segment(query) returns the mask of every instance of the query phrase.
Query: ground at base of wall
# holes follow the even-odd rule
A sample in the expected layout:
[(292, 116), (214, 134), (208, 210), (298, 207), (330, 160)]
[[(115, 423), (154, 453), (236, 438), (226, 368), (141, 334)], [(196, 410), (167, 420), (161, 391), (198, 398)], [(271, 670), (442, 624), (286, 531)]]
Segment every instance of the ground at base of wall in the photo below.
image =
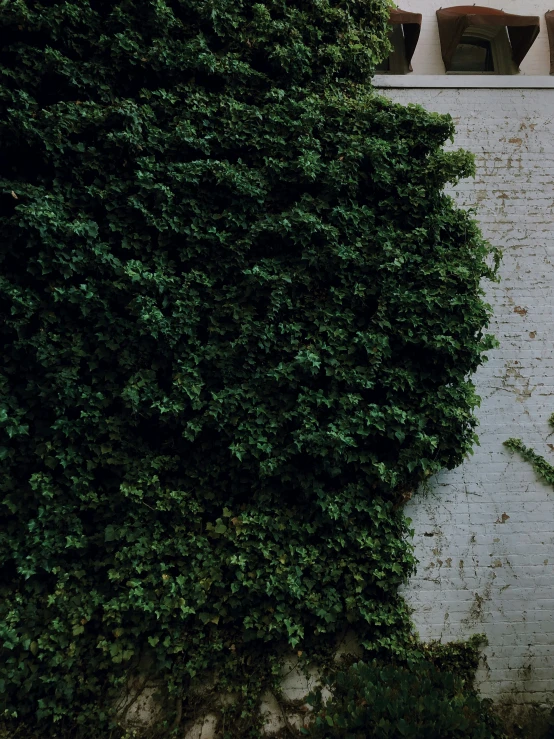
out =
[(505, 703), (495, 705), (495, 711), (501, 718), (508, 730), (508, 739), (554, 739), (554, 707), (543, 705), (516, 705)]
[[(506, 703), (496, 705), (495, 710), (507, 727), (507, 739), (554, 739), (554, 707), (542, 705), (511, 705)], [(33, 735), (26, 732), (23, 726), (17, 731), (9, 730), (0, 723), (0, 739), (33, 739)], [(215, 739), (214, 726), (208, 721), (198, 735), (202, 739)], [(271, 734), (271, 739), (284, 739), (293, 735), (293, 727), (289, 726)], [(129, 735), (129, 739), (135, 735), (132, 731)]]

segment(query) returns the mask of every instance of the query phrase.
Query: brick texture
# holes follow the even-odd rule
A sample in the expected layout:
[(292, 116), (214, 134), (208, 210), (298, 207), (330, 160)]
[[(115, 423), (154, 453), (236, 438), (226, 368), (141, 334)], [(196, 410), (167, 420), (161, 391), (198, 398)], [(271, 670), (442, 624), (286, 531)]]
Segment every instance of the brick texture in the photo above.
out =
[(414, 609), (414, 620), (422, 638), (447, 641), (485, 632), (489, 642), (478, 678), (481, 693), (490, 698), (506, 702), (550, 704), (554, 699), (554, 491), (539, 480), (528, 464), (502, 446), (507, 437), (518, 437), (554, 463), (553, 436), (547, 422), (554, 409), (554, 90), (513, 90), (417, 89), (386, 91), (395, 102), (420, 104), (430, 110), (451, 113), (458, 125), (454, 147), (464, 147), (476, 153), (477, 178), (460, 183), (451, 193), (460, 206), (474, 208), (485, 236), (502, 249), (501, 283), (487, 287), (487, 296), (495, 311), (491, 328), (501, 343), (475, 377), (482, 402), (478, 415), (480, 420), (480, 445), (462, 467), (437, 477), (427, 490), (414, 497), (406, 511), (413, 521), (419, 570), (404, 593)]

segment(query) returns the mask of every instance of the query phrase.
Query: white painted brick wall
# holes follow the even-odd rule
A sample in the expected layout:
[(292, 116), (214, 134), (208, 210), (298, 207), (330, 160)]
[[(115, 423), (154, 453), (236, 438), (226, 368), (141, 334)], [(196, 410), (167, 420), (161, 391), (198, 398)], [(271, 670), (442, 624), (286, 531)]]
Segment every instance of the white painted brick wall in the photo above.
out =
[(554, 90), (421, 89), (387, 90), (387, 96), (401, 103), (418, 103), (433, 111), (450, 113), (458, 123), (455, 147), (464, 147), (476, 153), (477, 176), (451, 191), (460, 206), (475, 208), (485, 236), (503, 249), (502, 282), (488, 288), (488, 298), (494, 308), (492, 330), (502, 342), (475, 378), (483, 402), (479, 411), (481, 445), (464, 465), (435, 479), (429, 492), (420, 494), (409, 503), (408, 514), (413, 521), (419, 567), (405, 594), (415, 610), (414, 619), (423, 639), (453, 640), (483, 631), (489, 639), (485, 664), (477, 675), (482, 694), (500, 701), (554, 703), (554, 490), (540, 482), (528, 464), (508, 451), (501, 443), (510, 436), (519, 437), (554, 463), (548, 418), (554, 411)]
[[(421, 13), (423, 17), (420, 39), (412, 61), (413, 75), (432, 75), (444, 73), (444, 66), (441, 55), (439, 36), (436, 15), (436, 11), (441, 7), (451, 7), (464, 4), (473, 5), (473, 3), (460, 0), (396, 0), (396, 5), (404, 10)], [(548, 75), (550, 67), (549, 60), (549, 46), (544, 14), (554, 7), (554, 3), (550, 4), (550, 0), (478, 0), (477, 5), (503, 10), (509, 13), (524, 15), (538, 15), (541, 19), (541, 26), (540, 33), (523, 62), (520, 69), (522, 75)]]

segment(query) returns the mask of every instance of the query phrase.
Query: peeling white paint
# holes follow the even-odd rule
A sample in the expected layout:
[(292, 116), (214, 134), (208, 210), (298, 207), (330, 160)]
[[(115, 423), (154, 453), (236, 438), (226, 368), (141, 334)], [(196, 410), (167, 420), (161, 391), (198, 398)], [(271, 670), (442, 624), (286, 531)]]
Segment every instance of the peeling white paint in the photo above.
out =
[(214, 714), (210, 713), (195, 722), (185, 733), (185, 739), (215, 739), (216, 735), (216, 730), (218, 722), (218, 717)]

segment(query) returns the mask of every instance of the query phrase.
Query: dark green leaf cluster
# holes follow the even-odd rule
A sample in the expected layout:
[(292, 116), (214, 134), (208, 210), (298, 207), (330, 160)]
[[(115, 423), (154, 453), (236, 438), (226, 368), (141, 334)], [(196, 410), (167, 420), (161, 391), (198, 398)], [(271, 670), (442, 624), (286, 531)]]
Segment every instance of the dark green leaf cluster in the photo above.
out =
[(480, 700), (472, 690), (468, 690), (463, 681), (456, 673), (439, 671), (431, 662), (415, 662), (404, 666), (388, 665), (374, 661), (367, 664), (359, 661), (348, 670), (335, 676), (332, 683), (333, 697), (324, 705), (320, 692), (312, 697), (317, 713), (313, 727), (303, 732), (309, 736), (330, 739), (384, 739), (405, 737), (412, 739), (502, 739), (504, 735), (487, 702)]
[(400, 504), (429, 474), (458, 464), (474, 443), (476, 396), (470, 378), (490, 344), (480, 280), (491, 276), (490, 251), (473, 220), (442, 193), (444, 185), (472, 173), (470, 156), (441, 149), (454, 130), (451, 118), (392, 104), (373, 95), (368, 82), (374, 62), (386, 49), (387, 3), (380, 0), (145, 0), (16, 1), (3, 8), (0, 20), (0, 300), (2, 355), (0, 378), (0, 559), (0, 692), (7, 714), (48, 721), (107, 721), (112, 693), (148, 650), (157, 671), (177, 698), (208, 670), (241, 677), (246, 693), (252, 656), (292, 646), (310, 655), (346, 628), (356, 628), (367, 648), (401, 650), (411, 634), (407, 609), (396, 591), (415, 565)]
[(467, 686), (473, 688), (475, 676), (480, 663), (482, 648), (488, 644), (485, 634), (474, 634), (465, 641), (461, 642), (449, 642), (433, 641), (422, 644), (411, 652), (410, 658), (414, 660), (421, 660), (429, 662), (442, 672), (452, 672), (462, 679)]

